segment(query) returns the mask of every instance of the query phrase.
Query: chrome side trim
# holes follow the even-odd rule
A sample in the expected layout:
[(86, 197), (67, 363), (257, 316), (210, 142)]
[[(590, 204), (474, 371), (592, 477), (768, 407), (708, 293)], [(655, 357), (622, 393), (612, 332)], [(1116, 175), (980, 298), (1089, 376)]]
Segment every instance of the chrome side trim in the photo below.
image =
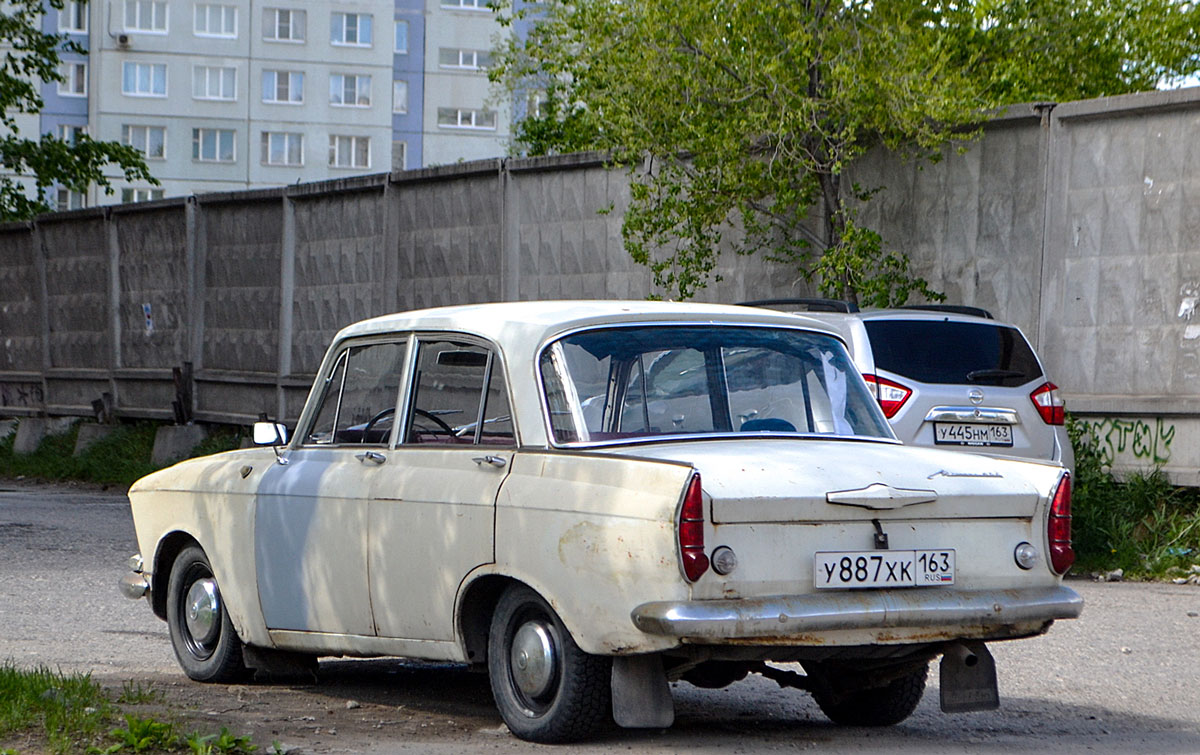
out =
[(649, 634), (706, 640), (752, 639), (827, 631), (966, 625), (973, 627), (998, 627), (1011, 624), (1075, 618), (1082, 612), (1083, 600), (1074, 590), (1061, 585), (1046, 588), (970, 591), (936, 588), (843, 592), (761, 598), (649, 602), (636, 607), (630, 615), (636, 627)]
[(970, 407), (966, 406), (936, 406), (929, 411), (925, 418), (926, 422), (962, 422), (971, 423), (1016, 425), (1021, 423), (1019, 415), (1015, 410), (1009, 409)]

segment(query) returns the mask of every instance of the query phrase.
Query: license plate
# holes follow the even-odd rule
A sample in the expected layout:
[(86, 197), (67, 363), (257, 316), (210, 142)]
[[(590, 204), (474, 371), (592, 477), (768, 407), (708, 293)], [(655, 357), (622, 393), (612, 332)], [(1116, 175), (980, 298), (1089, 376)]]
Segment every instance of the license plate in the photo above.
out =
[(818, 552), (814, 558), (814, 584), (816, 588), (879, 588), (953, 585), (955, 578), (955, 549), (937, 550), (882, 550), (855, 552)]
[(941, 423), (934, 423), (935, 443), (940, 444), (975, 446), (1013, 446), (1012, 426), (1003, 424)]

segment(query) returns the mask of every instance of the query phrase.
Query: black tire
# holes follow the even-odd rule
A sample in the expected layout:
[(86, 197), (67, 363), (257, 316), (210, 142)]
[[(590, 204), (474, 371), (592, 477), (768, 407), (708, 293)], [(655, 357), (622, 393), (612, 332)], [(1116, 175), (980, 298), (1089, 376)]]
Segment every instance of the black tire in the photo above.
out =
[(909, 717), (917, 707), (923, 695), (928, 669), (927, 665), (876, 687), (867, 686), (854, 690), (837, 694), (827, 690), (813, 692), (813, 697), (828, 718), (839, 725), (850, 726), (878, 727), (895, 725)]
[(587, 654), (580, 650), (554, 611), (538, 594), (525, 586), (514, 586), (502, 595), (493, 614), (488, 641), (488, 666), (490, 682), (497, 708), (511, 732), (521, 739), (542, 743), (561, 743), (580, 740), (611, 721), (611, 658)]
[(167, 596), (167, 622), (174, 651), (178, 661), (188, 677), (200, 682), (230, 682), (245, 679), (249, 675), (243, 659), (243, 648), (225, 608), (207, 556), (200, 547), (193, 545), (184, 549), (175, 560), (170, 573)]

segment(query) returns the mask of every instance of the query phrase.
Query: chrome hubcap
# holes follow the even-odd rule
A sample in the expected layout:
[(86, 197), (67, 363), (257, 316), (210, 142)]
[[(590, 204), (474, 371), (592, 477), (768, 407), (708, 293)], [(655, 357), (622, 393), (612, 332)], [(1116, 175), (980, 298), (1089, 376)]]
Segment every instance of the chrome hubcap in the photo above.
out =
[(220, 627), (220, 599), (215, 580), (211, 578), (196, 580), (190, 587), (185, 600), (185, 621), (189, 633), (198, 645), (207, 645), (215, 639)]
[(522, 693), (532, 698), (540, 697), (550, 690), (554, 680), (556, 661), (556, 655), (553, 637), (547, 627), (539, 622), (528, 622), (521, 626), (514, 635), (511, 653), (511, 666), (513, 680)]

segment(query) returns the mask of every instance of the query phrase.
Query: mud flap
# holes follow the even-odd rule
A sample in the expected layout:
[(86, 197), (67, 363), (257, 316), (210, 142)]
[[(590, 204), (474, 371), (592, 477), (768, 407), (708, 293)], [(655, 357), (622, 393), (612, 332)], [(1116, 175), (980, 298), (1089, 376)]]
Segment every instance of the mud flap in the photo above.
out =
[(618, 656), (613, 658), (611, 682), (613, 718), (619, 726), (627, 728), (668, 728), (674, 723), (674, 710), (673, 701), (660, 656), (655, 654), (632, 656)]
[(950, 645), (945, 651), (940, 664), (940, 704), (942, 712), (953, 713), (992, 710), (999, 708), (998, 690), (994, 659), (983, 642), (969, 642)]

